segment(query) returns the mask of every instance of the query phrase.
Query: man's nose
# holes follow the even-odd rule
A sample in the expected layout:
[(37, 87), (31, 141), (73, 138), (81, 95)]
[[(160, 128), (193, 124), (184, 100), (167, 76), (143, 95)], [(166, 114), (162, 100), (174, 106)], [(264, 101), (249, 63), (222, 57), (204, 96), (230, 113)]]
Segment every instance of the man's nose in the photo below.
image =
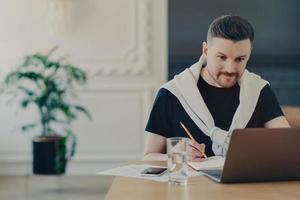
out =
[(228, 60), (225, 64), (224, 68), (226, 72), (230, 73), (234, 73), (236, 71), (235, 68), (236, 70), (235, 62)]

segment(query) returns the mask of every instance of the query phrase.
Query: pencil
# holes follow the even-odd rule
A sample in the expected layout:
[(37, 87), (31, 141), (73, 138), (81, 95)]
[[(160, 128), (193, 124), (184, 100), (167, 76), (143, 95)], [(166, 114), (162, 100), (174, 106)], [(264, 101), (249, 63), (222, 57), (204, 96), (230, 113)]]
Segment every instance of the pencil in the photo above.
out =
[[(186, 133), (190, 138), (193, 142), (197, 142), (196, 141), (192, 135), (183, 123), (180, 121), (180, 124), (185, 131)], [(207, 158), (206, 154), (204, 152), (200, 151), (201, 154), (206, 158)]]

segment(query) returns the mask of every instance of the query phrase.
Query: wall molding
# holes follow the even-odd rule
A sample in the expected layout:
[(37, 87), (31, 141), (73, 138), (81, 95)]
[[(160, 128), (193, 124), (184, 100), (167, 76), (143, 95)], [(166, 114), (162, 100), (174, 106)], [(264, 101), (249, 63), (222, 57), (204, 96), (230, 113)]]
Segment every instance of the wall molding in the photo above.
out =
[(122, 53), (120, 58), (115, 59), (111, 62), (105, 64), (100, 60), (94, 60), (93, 67), (89, 67), (86, 69), (89, 75), (95, 77), (125, 76), (129, 76), (148, 75), (151, 71), (151, 42), (152, 44), (151, 37), (152, 23), (151, 19), (152, 5), (151, 0), (134, 0), (134, 5), (132, 9), (133, 13), (131, 21), (134, 23), (133, 28), (133, 34), (134, 42)]
[[(121, 76), (128, 77), (126, 76), (133, 77), (143, 75), (149, 75), (151, 72), (152, 44), (153, 42), (151, 38), (153, 28), (152, 25), (153, 1), (149, 0), (132, 0), (133, 3), (127, 5), (133, 5), (128, 8), (131, 15), (127, 23), (133, 23), (127, 27), (132, 27), (131, 34), (128, 39), (132, 41), (128, 46), (124, 48), (120, 54), (116, 55), (109, 59), (93, 57), (89, 57), (85, 58), (85, 56), (79, 57), (71, 57), (71, 64), (73, 61), (81, 66), (84, 66), (84, 70), (86, 70), (89, 76), (94, 77), (117, 77)], [(11, 70), (7, 66), (13, 67), (16, 63), (20, 63), (23, 58), (5, 58), (5, 57), (1, 59), (0, 65), (1, 73), (6, 73)], [(28, 54), (33, 53), (32, 50), (28, 50)], [(38, 51), (40, 49), (35, 49)]]

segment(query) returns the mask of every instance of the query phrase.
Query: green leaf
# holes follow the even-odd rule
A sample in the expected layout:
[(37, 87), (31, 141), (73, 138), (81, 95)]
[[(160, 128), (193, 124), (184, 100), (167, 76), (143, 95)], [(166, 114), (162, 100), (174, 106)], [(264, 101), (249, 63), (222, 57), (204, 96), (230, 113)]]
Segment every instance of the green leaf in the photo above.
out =
[(29, 56), (26, 56), (22, 65), (21, 64), (21, 69), (22, 67), (24, 68), (28, 68), (26, 67), (32, 66), (36, 67), (45, 68), (45, 67), (47, 64), (48, 57), (43, 55), (39, 53), (34, 54)]
[(92, 116), (91, 115), (88, 111), (88, 110), (81, 106), (75, 105), (74, 108), (79, 111), (83, 112), (88, 118), (90, 120), (92, 120)]
[(21, 106), (23, 109), (27, 108), (30, 102), (32, 102), (32, 100), (28, 99), (22, 99), (21, 102)]
[(52, 67), (55, 71), (60, 68), (61, 65), (59, 64), (61, 63), (55, 62), (50, 61), (46, 63), (45, 67), (51, 69)]
[(47, 64), (48, 57), (40, 54), (38, 52), (36, 55), (35, 53), (32, 57), (32, 59), (38, 62), (44, 66), (44, 68)]
[(46, 78), (41, 74), (36, 72), (30, 71), (23, 72), (19, 71), (15, 71), (7, 75), (5, 79), (5, 83), (8, 85), (14, 84), (19, 81), (24, 80), (30, 80), (36, 83), (41, 80), (43, 80)]
[(33, 91), (28, 89), (23, 86), (18, 86), (18, 89), (22, 91), (27, 95), (31, 97), (35, 97), (38, 95)]
[(87, 79), (86, 75), (84, 71), (78, 68), (68, 64), (67, 64), (63, 66), (65, 70), (66, 70), (68, 74), (68, 78), (70, 82), (76, 81), (77, 83), (81, 84), (85, 84)]
[(9, 73), (5, 78), (4, 83), (4, 84), (9, 85), (7, 86), (14, 84), (19, 78), (19, 76), (20, 72), (16, 71), (14, 72)]
[(76, 119), (76, 114), (71, 111), (71, 105), (68, 104), (62, 101), (56, 101), (55, 103), (51, 104), (51, 108), (48, 107), (49, 111), (50, 109), (53, 110), (58, 110), (62, 112), (66, 118), (67, 122), (70, 123), (75, 119)]
[(28, 125), (24, 125), (21, 127), (22, 131), (26, 132), (27, 131), (36, 127), (36, 124), (26, 124)]
[(68, 106), (63, 109), (62, 110), (62, 111), (65, 115), (69, 123), (70, 123), (75, 119), (77, 118), (75, 114), (71, 111), (69, 106)]
[(37, 67), (39, 66), (39, 62), (37, 62), (35, 58), (32, 56), (26, 56), (24, 59), (24, 61), (20, 67), (27, 68), (25, 67), (33, 66)]

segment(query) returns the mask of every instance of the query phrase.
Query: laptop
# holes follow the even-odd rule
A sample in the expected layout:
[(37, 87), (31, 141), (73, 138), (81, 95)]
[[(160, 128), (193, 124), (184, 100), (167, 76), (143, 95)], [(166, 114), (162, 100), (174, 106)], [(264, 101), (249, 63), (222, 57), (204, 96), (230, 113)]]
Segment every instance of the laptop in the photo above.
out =
[(274, 128), (270, 129), (264, 128), (251, 128), (247, 129), (238, 129), (233, 131), (225, 160), (224, 166), (222, 170), (201, 170), (204, 174), (206, 176), (220, 183), (231, 183), (254, 182), (277, 181), (300, 180), (300, 128)]

